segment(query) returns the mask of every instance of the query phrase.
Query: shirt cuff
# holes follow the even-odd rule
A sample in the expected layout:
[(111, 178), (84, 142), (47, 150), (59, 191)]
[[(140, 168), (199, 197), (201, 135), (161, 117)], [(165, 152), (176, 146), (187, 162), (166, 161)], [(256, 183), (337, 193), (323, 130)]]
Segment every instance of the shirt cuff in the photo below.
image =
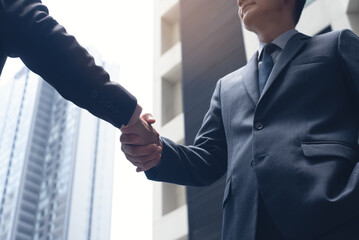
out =
[(137, 104), (137, 105), (133, 114), (132, 115), (132, 116), (127, 124), (127, 125), (124, 126), (126, 127), (130, 126), (134, 124), (138, 121), (138, 120), (140, 116), (142, 111), (142, 107), (141, 106)]

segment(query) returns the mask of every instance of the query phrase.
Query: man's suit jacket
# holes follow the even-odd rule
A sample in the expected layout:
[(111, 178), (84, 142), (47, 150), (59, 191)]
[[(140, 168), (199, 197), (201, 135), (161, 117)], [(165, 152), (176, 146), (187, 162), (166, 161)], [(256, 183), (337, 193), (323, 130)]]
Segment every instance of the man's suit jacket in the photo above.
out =
[(38, 0), (0, 0), (0, 74), (7, 57), (20, 57), (21, 59), (29, 69), (38, 74), (49, 83), (65, 98), (72, 101), (77, 105), (88, 110), (93, 114), (109, 122), (117, 127), (127, 123), (131, 117), (136, 107), (137, 103), (135, 98), (117, 83), (110, 82), (108, 73), (102, 68), (96, 65), (92, 56), (83, 48), (79, 44), (74, 37), (68, 34), (64, 28), (55, 21), (52, 17), (48, 15), (48, 9)]
[(147, 178), (159, 181), (165, 181), (179, 184), (200, 186), (211, 184), (227, 172), (223, 206), (223, 239), (255, 240), (258, 211), (258, 201), (261, 196), (270, 218), (277, 228), (286, 239), (302, 240), (313, 239), (338, 239), (353, 240), (359, 238), (359, 162), (358, 140), (359, 118), (359, 38), (351, 32), (347, 30), (339, 32), (333, 32), (311, 38), (299, 33), (290, 39), (274, 67), (261, 96), (258, 90), (258, 73), (257, 52), (245, 66), (218, 81), (207, 113), (193, 146), (180, 146), (163, 137), (163, 148), (162, 157), (158, 165), (146, 172)]

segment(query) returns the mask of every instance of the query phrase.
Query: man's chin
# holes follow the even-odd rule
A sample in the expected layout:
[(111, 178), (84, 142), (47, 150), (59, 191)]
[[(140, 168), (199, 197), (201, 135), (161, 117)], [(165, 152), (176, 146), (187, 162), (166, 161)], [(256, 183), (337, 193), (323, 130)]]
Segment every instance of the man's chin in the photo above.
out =
[(252, 32), (256, 33), (255, 32), (252, 22), (250, 18), (251, 17), (247, 15), (243, 16), (240, 16), (240, 13), (238, 13), (239, 18), (242, 24), (245, 28), (247, 30), (251, 32)]
[(251, 25), (247, 24), (243, 21), (242, 22), (242, 23), (246, 30), (250, 31), (251, 32), (255, 32), (253, 27)]

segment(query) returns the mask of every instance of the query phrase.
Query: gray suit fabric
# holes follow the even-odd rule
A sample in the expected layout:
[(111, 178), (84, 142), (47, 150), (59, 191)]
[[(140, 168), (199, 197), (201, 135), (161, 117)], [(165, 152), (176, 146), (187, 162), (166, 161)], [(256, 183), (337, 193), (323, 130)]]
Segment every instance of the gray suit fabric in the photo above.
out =
[(157, 166), (145, 172), (149, 179), (186, 185), (201, 186), (211, 184), (226, 173), (227, 178), (223, 202), (223, 218), (222, 239), (255, 240), (258, 233), (257, 217), (261, 215), (258, 203), (262, 198), (269, 217), (281, 234), (287, 239), (299, 240), (320, 239), (324, 240), (337, 239), (355, 240), (359, 238), (359, 164), (358, 140), (359, 118), (358, 106), (359, 83), (359, 38), (349, 30), (345, 30), (317, 36), (312, 38), (299, 33), (290, 39), (274, 67), (261, 96), (258, 91), (257, 53), (250, 59), (246, 66), (222, 78), (218, 82), (211, 101), (209, 110), (198, 133), (193, 146), (181, 146), (163, 137), (163, 152), (161, 160)]

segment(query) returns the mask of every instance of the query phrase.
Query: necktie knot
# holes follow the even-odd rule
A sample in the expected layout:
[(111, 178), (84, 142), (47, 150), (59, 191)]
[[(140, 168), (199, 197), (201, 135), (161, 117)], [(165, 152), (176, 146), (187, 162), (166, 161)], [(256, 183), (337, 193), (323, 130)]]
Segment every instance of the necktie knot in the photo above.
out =
[(264, 46), (263, 50), (262, 59), (262, 63), (260, 64), (259, 71), (259, 93), (261, 94), (264, 88), (266, 82), (270, 74), (274, 64), (273, 59), (271, 55), (276, 49), (278, 47), (274, 44), (271, 43)]
[(268, 54), (272, 54), (276, 49), (277, 47), (278, 46), (272, 43), (269, 43), (271, 44), (266, 44), (268, 45), (264, 46), (263, 51), (263, 53)]

